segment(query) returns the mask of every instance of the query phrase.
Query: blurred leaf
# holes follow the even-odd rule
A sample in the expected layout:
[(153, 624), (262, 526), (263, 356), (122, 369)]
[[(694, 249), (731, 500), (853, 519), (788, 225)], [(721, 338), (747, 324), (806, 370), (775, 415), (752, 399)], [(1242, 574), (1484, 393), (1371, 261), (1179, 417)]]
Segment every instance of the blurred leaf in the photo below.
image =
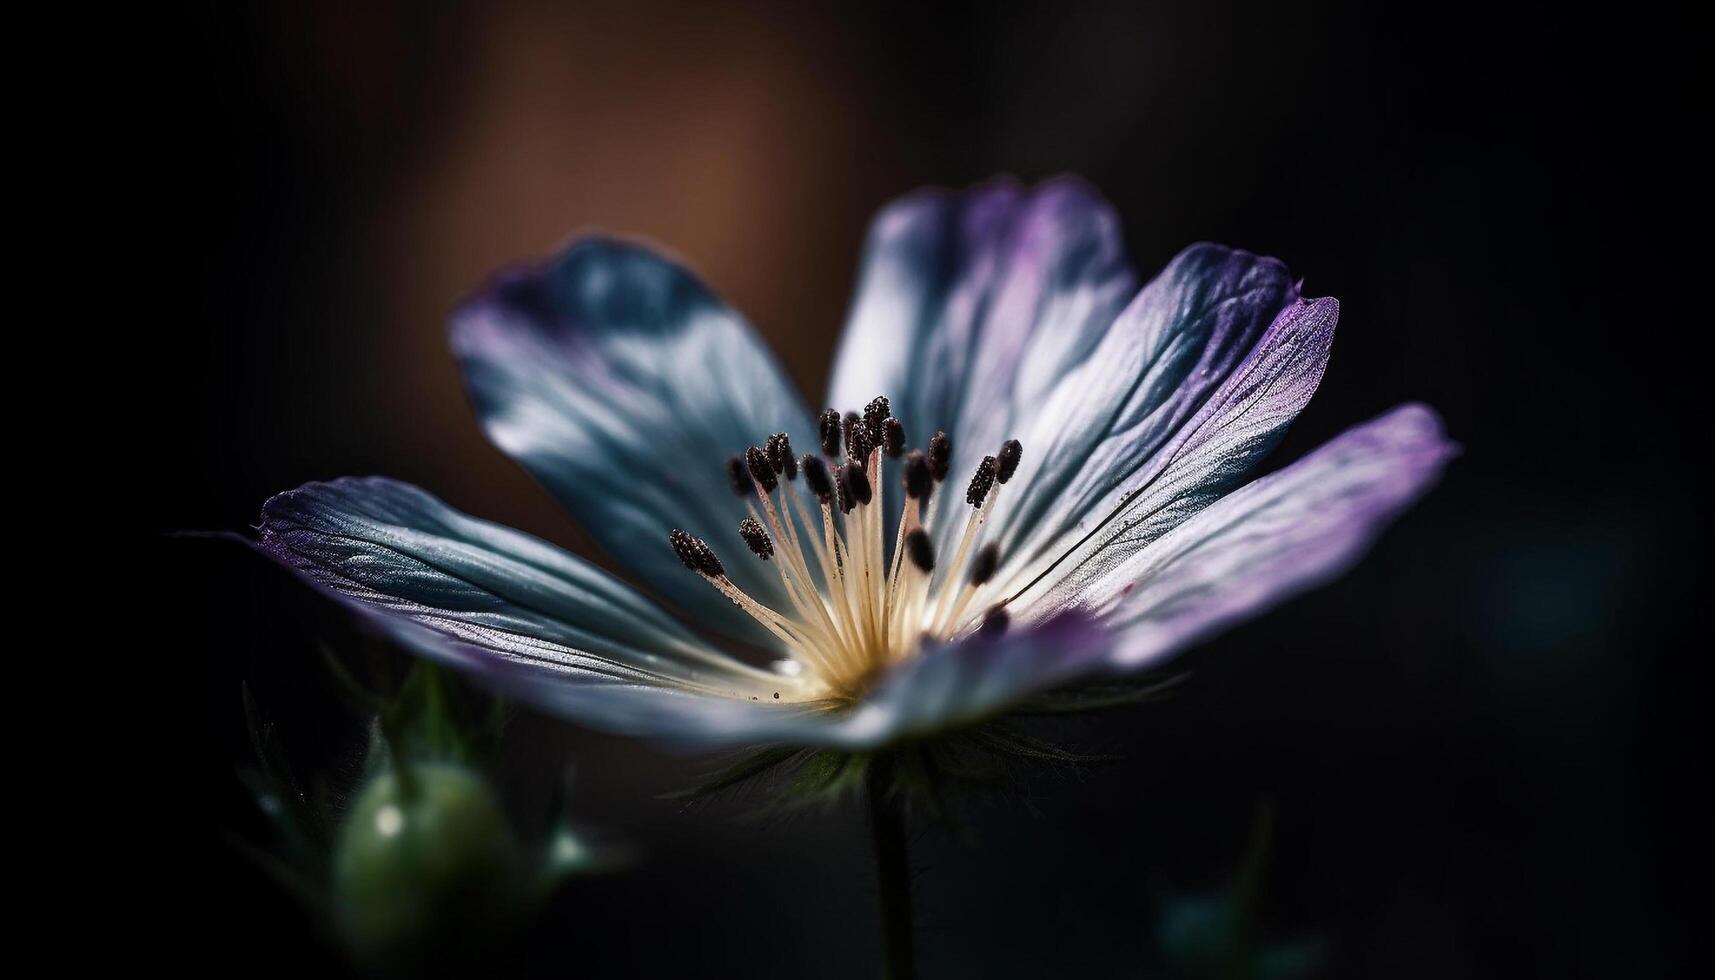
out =
[(1181, 896), (1165, 902), (1155, 936), (1166, 976), (1178, 980), (1301, 980), (1323, 967), (1323, 946), (1315, 941), (1265, 945), (1259, 940), (1258, 909), (1273, 833), (1273, 805), (1266, 801), (1258, 807), (1242, 867), (1231, 887), (1213, 896)]

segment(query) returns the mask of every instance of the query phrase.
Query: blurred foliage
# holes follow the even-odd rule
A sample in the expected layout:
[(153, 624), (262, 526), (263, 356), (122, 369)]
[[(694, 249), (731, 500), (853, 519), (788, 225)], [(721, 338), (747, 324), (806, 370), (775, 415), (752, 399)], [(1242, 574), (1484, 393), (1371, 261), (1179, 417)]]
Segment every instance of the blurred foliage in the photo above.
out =
[(1165, 901), (1155, 934), (1162, 969), (1156, 975), (1167, 980), (1300, 980), (1314, 975), (1324, 964), (1323, 944), (1314, 941), (1274, 944), (1264, 942), (1259, 932), (1258, 907), (1273, 834), (1272, 805), (1265, 803), (1258, 807), (1242, 868), (1234, 883), (1214, 895), (1182, 895)]
[(505, 726), (505, 706), (495, 699), (473, 704), (435, 666), (417, 661), (392, 695), (377, 695), (356, 679), (331, 655), (327, 660), (348, 700), (369, 720), (369, 741), (360, 775), (347, 787), (321, 773), (306, 784), (293, 769), (278, 728), (267, 717), (246, 685), (242, 692), (255, 760), (239, 774), (274, 833), (267, 847), (236, 839), (235, 844), (309, 909), (327, 934), (360, 968), (387, 975), (443, 975), (491, 967), (541, 903), (570, 875), (605, 870), (623, 861), (623, 850), (567, 820), (563, 805), (570, 788), (562, 786), (545, 831), (525, 835), (508, 816), (490, 778)]

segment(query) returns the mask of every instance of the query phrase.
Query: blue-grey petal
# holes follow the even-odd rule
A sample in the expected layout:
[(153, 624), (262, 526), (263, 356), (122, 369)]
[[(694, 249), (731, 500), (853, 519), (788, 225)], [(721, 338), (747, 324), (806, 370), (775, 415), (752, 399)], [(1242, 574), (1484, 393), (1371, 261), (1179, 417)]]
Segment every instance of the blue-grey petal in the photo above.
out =
[[(796, 447), (812, 446), (810, 419), (784, 372), (745, 322), (684, 268), (639, 244), (588, 235), (540, 266), (506, 273), (454, 313), (451, 338), (478, 414), (491, 440), (531, 471), (590, 531), (600, 544), (651, 586), (705, 623), (770, 647), (774, 639), (679, 563), (666, 541), (668, 531), (677, 526), (709, 541), (719, 553), (746, 559), (736, 529), (747, 508), (730, 490), (724, 461), (776, 432), (787, 431)], [(783, 593), (772, 569), (750, 560), (728, 560), (730, 577), (759, 600), (784, 606)]]
[(1427, 491), (1457, 448), (1445, 438), (1438, 418), (1423, 405), (1405, 405), (1344, 433), (1297, 462), (1225, 496), (1146, 547), (1081, 570), (1078, 581), (1066, 583), (1037, 610), (1072, 607), (1091, 611), (1115, 632), (1114, 664), (1125, 669), (1152, 664), (1238, 619), (1253, 617), (1280, 601), (1345, 571), (1391, 521)]
[(463, 670), (495, 690), (584, 725), (686, 746), (784, 744), (860, 749), (967, 725), (1003, 710), (1035, 692), (1111, 666), (1109, 634), (1081, 613), (1070, 613), (1035, 628), (928, 648), (895, 669), (859, 706), (837, 710), (822, 702), (802, 700), (794, 678), (746, 666), (708, 647), (625, 584), (540, 540), (458, 513), (417, 487), (372, 477), (311, 484), (277, 496), (266, 503), (257, 547), (418, 654)]
[(421, 653), (490, 678), (527, 678), (532, 684), (637, 684), (737, 699), (778, 690), (774, 674), (745, 665), (711, 648), (632, 588), (577, 558), (533, 537), (461, 514), (420, 489), (391, 479), (346, 479), (307, 485), (271, 498), (264, 508), (256, 547)]
[[(912, 439), (921, 446), (937, 429), (949, 432), (955, 447), (948, 490), (932, 500), (932, 513), (953, 513), (962, 494), (954, 492), (983, 456), (995, 452), (1006, 438), (1022, 434), (1065, 373), (1088, 358), (1136, 288), (1136, 278), (1125, 253), (1116, 215), (1092, 189), (1074, 178), (1059, 178), (1028, 189), (1004, 178), (964, 192), (921, 191), (887, 206), (872, 223), (856, 292), (830, 385), (830, 405), (842, 411), (863, 406), (875, 395), (887, 394)], [(944, 550), (963, 516), (934, 521)]]
[(602, 688), (564, 685), (535, 692), (537, 705), (618, 732), (690, 746), (779, 744), (824, 747), (855, 751), (872, 749), (900, 739), (932, 736), (964, 727), (999, 714), (1032, 695), (1089, 675), (1113, 671), (1111, 634), (1085, 615), (1069, 613), (1030, 629), (1019, 629), (999, 637), (977, 636), (952, 644), (931, 646), (900, 665), (857, 705), (839, 710), (761, 700), (750, 702), (696, 696), (637, 686)]
[(1035, 448), (1015, 477), (1020, 491), (997, 508), (993, 531), (1009, 560), (1006, 574), (991, 585), (994, 598), (1015, 596), (1028, 587), (1036, 594), (1079, 576), (1084, 565), (1110, 563), (1147, 545), (1234, 486), (1274, 446), (1314, 392), (1325, 370), (1339, 309), (1333, 299), (1302, 300), (1283, 265), (1274, 260), (1208, 244), (1189, 248), (1126, 309), (1085, 364), (1067, 376), (1042, 408), (1025, 446)]

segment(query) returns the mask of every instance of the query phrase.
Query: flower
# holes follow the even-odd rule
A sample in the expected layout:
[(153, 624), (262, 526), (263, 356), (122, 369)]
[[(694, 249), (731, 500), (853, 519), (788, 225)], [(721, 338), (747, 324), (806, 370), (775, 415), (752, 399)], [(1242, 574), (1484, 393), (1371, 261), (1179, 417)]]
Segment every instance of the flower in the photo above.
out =
[(863, 751), (981, 721), (1049, 688), (1146, 669), (1225, 626), (1342, 572), (1390, 520), (1428, 489), (1454, 450), (1431, 409), (1407, 404), (1348, 431), (1279, 472), (1243, 483), (1317, 388), (1329, 354), (1338, 303), (1305, 297), (1280, 261), (1210, 244), (1192, 245), (1140, 290), (1111, 210), (1084, 183), (1064, 177), (1029, 189), (1001, 180), (960, 193), (921, 192), (887, 206), (874, 221), (824, 413), (813, 417), (752, 330), (681, 265), (640, 244), (601, 235), (583, 235), (542, 265), (504, 273), (454, 313), (451, 340), (486, 434), (549, 489), (640, 581), (682, 612), (683, 621), (629, 585), (546, 542), (457, 512), (420, 489), (380, 477), (312, 483), (267, 501), (256, 546), (417, 653), (463, 670), (539, 707), (598, 728), (690, 744), (781, 744)]

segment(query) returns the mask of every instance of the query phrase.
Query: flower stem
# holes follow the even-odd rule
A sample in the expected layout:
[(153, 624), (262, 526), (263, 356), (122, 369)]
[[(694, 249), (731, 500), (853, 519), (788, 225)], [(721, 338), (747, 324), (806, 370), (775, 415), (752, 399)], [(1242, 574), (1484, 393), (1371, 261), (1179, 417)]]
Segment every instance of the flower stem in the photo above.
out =
[(867, 795), (879, 889), (880, 908), (885, 940), (884, 976), (892, 980), (911, 980), (915, 977), (914, 934), (904, 808), (887, 798), (893, 774), (893, 760), (888, 755), (879, 755), (872, 761), (868, 776)]

